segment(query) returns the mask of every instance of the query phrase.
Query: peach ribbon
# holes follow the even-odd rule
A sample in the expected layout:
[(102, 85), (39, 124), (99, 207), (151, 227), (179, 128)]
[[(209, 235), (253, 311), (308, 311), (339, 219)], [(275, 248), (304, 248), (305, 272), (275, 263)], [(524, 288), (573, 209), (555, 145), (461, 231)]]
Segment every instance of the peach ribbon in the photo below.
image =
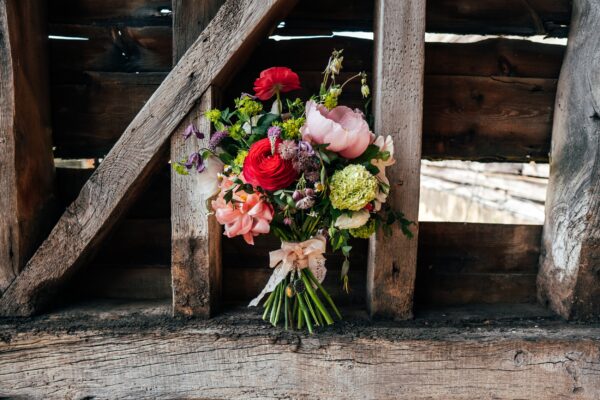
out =
[(302, 242), (282, 242), (281, 249), (270, 252), (270, 267), (275, 269), (267, 284), (259, 295), (250, 302), (249, 306), (257, 306), (262, 298), (268, 293), (272, 292), (277, 286), (292, 271), (298, 271), (305, 268), (309, 268), (319, 282), (323, 281), (326, 275), (325, 260), (324, 254), (326, 250), (326, 239), (320, 235)]

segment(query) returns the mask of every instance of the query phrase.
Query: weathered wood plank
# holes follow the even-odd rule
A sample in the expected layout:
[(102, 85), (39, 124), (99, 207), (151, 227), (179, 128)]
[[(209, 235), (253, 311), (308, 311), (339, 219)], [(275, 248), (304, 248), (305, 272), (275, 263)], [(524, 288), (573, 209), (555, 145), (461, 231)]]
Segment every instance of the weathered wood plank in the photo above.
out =
[(139, 26), (160, 25), (170, 26), (172, 22), (172, 0), (52, 0), (48, 18), (51, 23), (86, 23), (98, 25), (110, 25), (122, 23), (131, 25), (134, 24)]
[(172, 65), (172, 29), (167, 26), (145, 26), (141, 27), (121, 26), (69, 25), (50, 25), (50, 34), (59, 36), (80, 38), (73, 40), (50, 40), (50, 52), (51, 70), (53, 81), (62, 83), (69, 82), (79, 78), (82, 71), (131, 72), (168, 72)]
[[(519, 0), (488, 0), (484, 2), (475, 0), (428, 0), (427, 5), (427, 32), (436, 32), (471, 34), (504, 34), (523, 35), (548, 34), (554, 36), (566, 36), (570, 17), (570, 0), (530, 0), (526, 2)], [(334, 31), (371, 31), (373, 28), (374, 0), (347, 0), (341, 8), (336, 0), (323, 0), (321, 1), (302, 1), (285, 20), (286, 25), (276, 30), (277, 35), (290, 35), (329, 34)]]
[(436, 159), (466, 159), (482, 161), (547, 161), (550, 142), (553, 104), (555, 96), (556, 79), (493, 77), (426, 76), (425, 81), (425, 104), (423, 128), (424, 133), (423, 152), (425, 158)]
[[(425, 104), (425, 124), (443, 118), (448, 110), (439, 115), (429, 110), (429, 100), (444, 99), (445, 104), (460, 104), (452, 115), (464, 117), (464, 125), (477, 124), (484, 133), (488, 131), (488, 123), (493, 128), (497, 122), (490, 118), (478, 118), (476, 114), (459, 114), (462, 106), (471, 98), (466, 88), (481, 92), (484, 97), (499, 96), (498, 101), (502, 108), (521, 107), (525, 103), (540, 117), (551, 112), (552, 92), (528, 92), (525, 87), (509, 90), (498, 82), (492, 81), (488, 76), (537, 77), (551, 79), (558, 78), (564, 46), (547, 45), (519, 40), (494, 39), (475, 43), (462, 44), (446, 43), (426, 43), (426, 83), (431, 75), (460, 75), (459, 82), (447, 83), (444, 77), (439, 77), (442, 86), (455, 85), (464, 89), (455, 93), (438, 90), (435, 84), (426, 85)], [(76, 82), (66, 84), (56, 83), (53, 87), (53, 110), (55, 154), (62, 157), (97, 157), (106, 154), (167, 73), (131, 73), (87, 72)], [(334, 38), (297, 41), (264, 41), (224, 93), (224, 99), (231, 99), (252, 89), (252, 83), (261, 70), (274, 65), (288, 65), (300, 74), (303, 90), (294, 94), (306, 99), (318, 90), (322, 79), (321, 70), (332, 48), (344, 48), (346, 71), (343, 75), (348, 77), (362, 69), (371, 70), (372, 41)], [(533, 154), (538, 161), (545, 161), (549, 150), (550, 122), (545, 132), (540, 132), (532, 148), (530, 143), (507, 143), (500, 148), (494, 148), (485, 137), (466, 137), (464, 129), (451, 134), (452, 139), (434, 139), (430, 144), (428, 132), (423, 133), (424, 158), (442, 158), (448, 150), (447, 157), (477, 159), (479, 145), (488, 150), (479, 159), (493, 158), (528, 161), (527, 156)], [(351, 83), (342, 95), (341, 101), (354, 107), (363, 107), (365, 101), (361, 98), (358, 84)], [(509, 141), (527, 140), (527, 136), (517, 131)], [(508, 112), (494, 117), (510, 122), (514, 115)], [(310, 47), (311, 57), (296, 57)], [(483, 80), (470, 79), (476, 76), (486, 76)], [(455, 77), (447, 77), (451, 82)]]
[(467, 34), (507, 34), (527, 36), (532, 35), (545, 35), (563, 37), (567, 35), (570, 16), (570, 0), (488, 0), (483, 2), (476, 0), (428, 0), (427, 5), (427, 32), (437, 32)]
[(422, 320), (400, 324), (372, 323), (363, 313), (340, 323), (339, 328), (313, 336), (264, 327), (258, 311), (233, 312), (209, 321), (167, 321), (166, 308), (136, 308), (120, 308), (114, 311), (105, 308), (85, 313), (68, 310), (50, 319), (0, 326), (4, 339), (0, 344), (0, 395), (11, 398), (133, 398), (137, 399), (182, 398), (256, 399), (261, 398), (373, 399), (482, 398), (513, 399), (556, 399), (561, 398), (596, 399), (600, 388), (599, 340), (599, 326), (573, 326), (531, 317), (520, 323), (518, 318), (475, 322), (455, 316), (459, 324)]
[(56, 217), (54, 179), (54, 169), (51, 137), (47, 53), (47, 39), (45, 26), (46, 12), (45, 4), (32, 0), (2, 0), (0, 4), (0, 187), (2, 191), (0, 200), (0, 295), (7, 288), (26, 263), (49, 230)]
[[(207, 318), (215, 314), (221, 299), (222, 272), (221, 257), (221, 228), (208, 207), (209, 196), (203, 193), (199, 175), (193, 172), (188, 176), (181, 176), (172, 170), (171, 179), (171, 216), (172, 226), (171, 249), (172, 258), (171, 267), (173, 298), (173, 315), (178, 316), (194, 316)], [(224, 0), (207, 0), (194, 2), (175, 0), (173, 4), (174, 16), (173, 59), (175, 65), (208, 24), (223, 4)], [(208, 146), (212, 126), (202, 115), (207, 111), (216, 107), (218, 94), (216, 87), (209, 87), (202, 96), (199, 102), (181, 124), (171, 138), (171, 160), (177, 160)], [(202, 141), (193, 136), (186, 141), (181, 135), (189, 124), (195, 124), (206, 136)]]
[[(414, 0), (399, 2), (388, 0), (379, 0), (376, 4), (375, 31), (375, 55), (373, 97), (373, 111), (375, 130), (381, 134), (391, 134), (394, 140), (396, 164), (386, 170), (391, 189), (388, 200), (391, 206), (401, 210), (410, 221), (418, 221), (422, 126), (423, 122), (425, 0)], [(402, 235), (400, 229), (394, 225), (392, 235), (394, 239), (385, 238), (382, 232), (378, 232), (370, 243), (367, 276), (367, 307), (372, 315), (404, 319), (412, 317), (414, 287), (417, 265), (418, 223), (413, 228), (414, 238), (410, 239)]]
[(53, 96), (52, 109), (55, 155), (59, 157), (69, 158), (104, 157), (109, 151), (129, 124), (165, 78), (167, 73), (131, 73), (85, 72), (83, 82), (71, 84), (56, 84), (52, 86)]
[[(171, 168), (168, 164), (168, 154), (165, 154), (159, 163), (162, 166), (160, 171), (156, 172), (153, 176), (145, 192), (135, 200), (133, 205), (127, 214), (127, 218), (168, 220), (170, 217), (170, 178)], [(86, 169), (56, 168), (56, 178), (58, 190), (59, 204), (60, 209), (63, 211), (76, 199), (84, 185), (94, 172), (94, 169)], [(169, 246), (168, 234), (165, 246)]]
[(558, 87), (552, 137), (551, 163), (542, 249), (538, 279), (539, 299), (565, 318), (590, 318), (600, 316), (600, 2), (589, 0), (574, 0), (572, 28)]
[(23, 272), (11, 285), (0, 300), (0, 315), (29, 315), (47, 306), (61, 284), (96, 251), (100, 242), (129, 207), (157, 168), (161, 149), (204, 91), (212, 84), (218, 84), (234, 70), (241, 57), (245, 57), (255, 43), (287, 9), (294, 4), (294, 0), (273, 0), (268, 2), (253, 0), (235, 1), (229, 0), (161, 85), (130, 125), (84, 187), (78, 197), (61, 218), (50, 235), (29, 262)]
[[(201, 176), (193, 170), (189, 176), (181, 176), (173, 170), (171, 174), (171, 217), (172, 225), (171, 248), (171, 267), (173, 298), (173, 315), (208, 317), (215, 314), (220, 302), (222, 277), (221, 264), (221, 227), (207, 207), (208, 197), (203, 192), (200, 181)], [(193, 108), (191, 113), (174, 133), (171, 139), (171, 160), (178, 160), (199, 149), (207, 147), (211, 128), (210, 123), (202, 117), (203, 113), (215, 107), (213, 88), (209, 88), (202, 96), (198, 105)], [(195, 123), (207, 137), (199, 141), (194, 136), (186, 141), (181, 135), (189, 123)]]

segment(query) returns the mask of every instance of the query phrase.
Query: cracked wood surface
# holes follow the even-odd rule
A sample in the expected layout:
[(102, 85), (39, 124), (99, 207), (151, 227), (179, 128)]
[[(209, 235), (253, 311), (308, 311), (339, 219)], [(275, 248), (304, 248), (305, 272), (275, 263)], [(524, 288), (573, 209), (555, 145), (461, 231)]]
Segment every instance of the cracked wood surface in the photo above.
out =
[(546, 204), (546, 215), (542, 243), (542, 253), (538, 278), (538, 298), (565, 318), (587, 318), (600, 315), (600, 2), (593, 0), (575, 0), (573, 4), (573, 17), (566, 54), (557, 89), (550, 161), (550, 173)]
[[(385, 171), (390, 183), (390, 194), (388, 200), (391, 206), (401, 212), (411, 221), (418, 221), (420, 168), (421, 160), (424, 78), (425, 0), (394, 1), (390, 0), (377, 0), (375, 7), (375, 53), (373, 95), (373, 112), (375, 132), (382, 135), (391, 135), (394, 140), (396, 163)], [(392, 226), (392, 237), (386, 238), (380, 230), (370, 241), (367, 275), (367, 305), (372, 315), (376, 315), (403, 319), (412, 317), (413, 300), (417, 263), (418, 223), (411, 228), (414, 234), (412, 239), (405, 237), (397, 226)]]
[(469, 398), (520, 399), (596, 399), (600, 389), (600, 326), (568, 324), (553, 318), (467, 320), (465, 314), (454, 315), (446, 321), (419, 318), (403, 322), (370, 322), (364, 312), (346, 313), (348, 318), (332, 328), (311, 336), (272, 328), (260, 320), (260, 311), (234, 310), (209, 321), (170, 319), (170, 307), (162, 304), (146, 305), (125, 304), (103, 308), (93, 305), (86, 309), (69, 309), (51, 316), (0, 321), (0, 396), (37, 399), (87, 398), (110, 399), (202, 398), (207, 399), (462, 399)]
[[(173, 315), (210, 317), (216, 311), (221, 295), (221, 229), (213, 214), (209, 215), (208, 203), (209, 197), (204, 194), (200, 182), (200, 174), (193, 171), (187, 176), (181, 176), (172, 169), (171, 176), (171, 263)], [(203, 115), (207, 111), (217, 107), (218, 90), (214, 85), (207, 89), (171, 138), (171, 160), (179, 160), (203, 148), (207, 148), (210, 140), (211, 124)], [(173, 4), (173, 22), (174, 26), (173, 39), (173, 58), (175, 63), (179, 60), (214, 16), (224, 0), (183, 1), (177, 0)], [(206, 137), (198, 140), (193, 134), (187, 141), (181, 136), (188, 125), (194, 123)]]
[(46, 10), (45, 3), (32, 0), (0, 0), (0, 187), (2, 191), (0, 197), (0, 296), (25, 265), (54, 222), (56, 201), (54, 190), (54, 170), (51, 134), (47, 55)]
[(74, 271), (93, 255), (98, 245), (131, 204), (147, 182), (153, 171), (158, 168), (160, 150), (203, 92), (212, 84), (222, 83), (248, 54), (257, 42), (281, 17), (295, 2), (291, 0), (272, 0), (268, 1), (248, 0), (228, 0), (214, 19), (202, 33), (131, 123), (102, 163), (82, 189), (78, 197), (67, 209), (51, 233), (26, 266), (20, 276), (13, 281), (0, 300), (0, 315), (30, 315), (47, 306), (51, 299), (59, 292), (61, 284), (65, 282)]

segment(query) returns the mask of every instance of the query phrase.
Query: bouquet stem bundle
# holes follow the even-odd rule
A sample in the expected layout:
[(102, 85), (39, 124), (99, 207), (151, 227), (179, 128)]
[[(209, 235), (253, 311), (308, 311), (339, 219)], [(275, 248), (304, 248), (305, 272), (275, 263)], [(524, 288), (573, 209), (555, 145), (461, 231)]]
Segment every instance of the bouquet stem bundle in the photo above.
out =
[[(302, 329), (305, 325), (309, 332), (313, 333), (315, 327), (334, 324), (334, 320), (327, 308), (326, 303), (340, 320), (342, 318), (341, 314), (327, 291), (309, 269), (305, 268), (290, 272), (284, 280), (280, 282), (264, 303), (263, 320), (268, 320), (273, 326), (277, 326), (282, 320), (285, 329)], [(325, 300), (320, 299), (321, 294)]]

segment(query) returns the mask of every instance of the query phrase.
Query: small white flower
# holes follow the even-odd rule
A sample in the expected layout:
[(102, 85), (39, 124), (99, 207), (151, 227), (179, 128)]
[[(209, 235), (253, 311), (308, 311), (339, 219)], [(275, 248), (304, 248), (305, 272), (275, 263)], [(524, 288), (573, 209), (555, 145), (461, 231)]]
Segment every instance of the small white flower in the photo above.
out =
[(224, 164), (217, 156), (211, 156), (204, 160), (205, 170), (201, 173), (197, 174), (197, 182), (200, 187), (200, 192), (206, 200), (216, 194), (219, 190), (219, 186), (220, 176), (224, 169)]
[(352, 212), (350, 216), (346, 214), (343, 214), (336, 219), (334, 226), (339, 229), (353, 229), (358, 228), (362, 226), (368, 222), (370, 215), (367, 210), (359, 210), (361, 211)]

